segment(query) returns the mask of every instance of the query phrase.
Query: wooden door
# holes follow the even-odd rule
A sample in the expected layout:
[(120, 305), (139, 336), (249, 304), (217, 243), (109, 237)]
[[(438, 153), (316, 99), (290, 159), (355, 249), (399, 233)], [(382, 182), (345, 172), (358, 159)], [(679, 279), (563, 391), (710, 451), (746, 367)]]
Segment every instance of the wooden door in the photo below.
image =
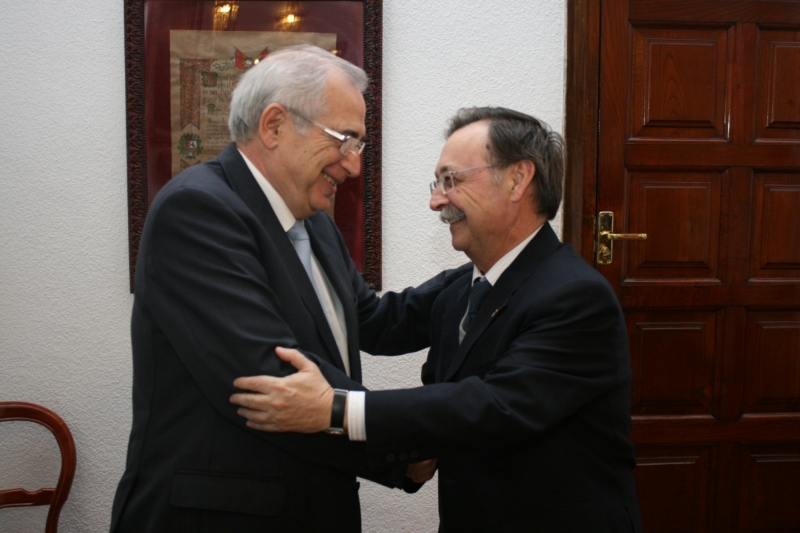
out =
[[(582, 161), (597, 161), (593, 179), (583, 183), (581, 211), (567, 214), (584, 228), (577, 242), (583, 253), (614, 285), (626, 314), (634, 373), (632, 391), (638, 491), (646, 533), (721, 532), (800, 532), (800, 3), (796, 0), (600, 0), (597, 18), (599, 64), (596, 151), (581, 149)], [(598, 265), (592, 247), (593, 222), (598, 211), (614, 211), (616, 233), (647, 233), (647, 241), (616, 241), (611, 265)]]

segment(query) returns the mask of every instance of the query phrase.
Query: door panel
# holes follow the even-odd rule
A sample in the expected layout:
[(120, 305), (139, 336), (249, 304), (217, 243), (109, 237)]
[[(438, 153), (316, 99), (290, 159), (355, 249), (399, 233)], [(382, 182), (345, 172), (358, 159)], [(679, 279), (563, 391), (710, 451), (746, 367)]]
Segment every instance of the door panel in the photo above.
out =
[(800, 140), (800, 101), (798, 101), (798, 86), (800, 78), (800, 35), (795, 31), (789, 31), (779, 28), (759, 28), (759, 39), (757, 87), (757, 111), (756, 140)]
[(631, 336), (631, 352), (632, 366), (638, 370), (634, 376), (632, 384), (632, 412), (637, 415), (657, 414), (666, 415), (711, 415), (716, 353), (717, 317), (713, 312), (663, 312), (628, 312), (626, 317), (628, 330)]
[(800, 489), (797, 481), (800, 477), (800, 455), (795, 447), (765, 445), (743, 446), (742, 453), (742, 469), (743, 489), (740, 502), (740, 531), (755, 531), (767, 533), (783, 533), (789, 531), (797, 531), (800, 523)]
[(742, 410), (746, 414), (796, 412), (800, 410), (800, 313), (788, 311), (754, 311), (748, 313), (745, 343), (745, 356), (746, 372), (749, 378), (745, 382), (745, 403)]
[(727, 124), (729, 103), (727, 97), (732, 49), (729, 45), (731, 29), (730, 25), (713, 28), (650, 27), (646, 26), (633, 26), (633, 50), (630, 139), (632, 141), (638, 138), (672, 140), (684, 137), (723, 140), (728, 137)]
[(627, 268), (622, 277), (625, 283), (656, 283), (667, 280), (673, 283), (719, 283), (719, 239), (721, 195), (724, 172), (651, 171), (647, 172), (630, 172), (627, 177), (630, 193), (629, 207), (630, 221), (628, 232), (648, 234), (647, 241), (627, 245)]
[(712, 448), (708, 446), (689, 447), (685, 446), (667, 447), (656, 447), (640, 446), (637, 450), (637, 461), (636, 478), (638, 494), (641, 506), (649, 511), (643, 518), (643, 529), (649, 533), (684, 533), (694, 531), (708, 531), (712, 519), (711, 504), (715, 499), (711, 464)]
[(600, 9), (599, 84), (596, 190), (588, 192), (582, 203), (615, 213), (615, 233), (647, 233), (647, 241), (616, 241), (612, 265), (595, 265), (613, 284), (626, 315), (632, 355), (633, 437), (639, 465), (636, 474), (646, 532), (800, 532), (800, 409), (800, 1), (703, 0), (602, 0)]
[[(781, 284), (792, 280), (796, 282), (800, 281), (800, 228), (786, 222), (797, 219), (797, 214), (800, 210), (800, 173), (757, 173), (754, 180), (754, 212), (751, 262), (750, 263), (750, 282), (772, 282)], [(800, 100), (800, 76), (798, 76), (798, 96)]]

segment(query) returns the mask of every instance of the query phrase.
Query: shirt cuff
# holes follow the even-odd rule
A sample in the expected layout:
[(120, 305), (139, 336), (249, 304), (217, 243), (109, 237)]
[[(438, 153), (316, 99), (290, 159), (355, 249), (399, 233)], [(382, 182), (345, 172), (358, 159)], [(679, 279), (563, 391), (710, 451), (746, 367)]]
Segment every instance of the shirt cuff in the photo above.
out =
[(365, 412), (365, 398), (366, 396), (364, 391), (349, 391), (347, 401), (347, 412), (348, 432), (349, 440), (354, 441), (366, 441)]

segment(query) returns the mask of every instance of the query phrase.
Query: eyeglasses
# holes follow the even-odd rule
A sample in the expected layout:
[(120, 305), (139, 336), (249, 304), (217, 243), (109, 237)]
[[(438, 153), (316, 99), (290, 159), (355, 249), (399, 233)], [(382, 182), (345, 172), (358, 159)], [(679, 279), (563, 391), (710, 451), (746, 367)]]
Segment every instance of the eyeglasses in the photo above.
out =
[(455, 174), (487, 168), (494, 166), (495, 165), (488, 165), (473, 167), (457, 170), (452, 170), (446, 171), (436, 177), (436, 179), (430, 183), (430, 190), (432, 195), (441, 185), (443, 194), (447, 194), (454, 189), (456, 185), (462, 181), (455, 178)]
[(354, 152), (361, 154), (363, 151), (366, 143), (356, 138), (346, 134), (341, 133), (331, 129), (288, 108), (285, 108), (291, 113), (311, 123), (329, 135), (342, 143), (340, 151), (343, 156), (348, 156)]

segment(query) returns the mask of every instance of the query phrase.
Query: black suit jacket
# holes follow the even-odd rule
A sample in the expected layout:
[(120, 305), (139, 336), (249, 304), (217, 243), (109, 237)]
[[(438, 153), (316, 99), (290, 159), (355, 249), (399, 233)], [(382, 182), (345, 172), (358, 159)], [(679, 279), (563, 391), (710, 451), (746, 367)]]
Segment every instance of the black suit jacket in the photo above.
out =
[(633, 474), (635, 459), (629, 438), (631, 373), (625, 323), (615, 295), (606, 280), (575, 253), (571, 246), (560, 243), (547, 223), (492, 287), (460, 346), (458, 340), (459, 325), (467, 309), (472, 273), (466, 270), (436, 301), (431, 325), (432, 345), (423, 373), (423, 382), (431, 385), (404, 391), (367, 392), (366, 408), (367, 440), (371, 461), (375, 466), (439, 457), (440, 532), (519, 532), (610, 533), (641, 531)]
[[(359, 348), (385, 354), (416, 350), (429, 345), (428, 320), (435, 297), (447, 283), (447, 273), (416, 289), (377, 298), (357, 273), (334, 222), (322, 212), (306, 220), (312, 248), (342, 303), (345, 315), (352, 380), (343, 373), (344, 365), (317, 296), (287, 235), (233, 143), (215, 161), (189, 168), (169, 182), (157, 196), (148, 213), (138, 257), (132, 324), (133, 358), (133, 420), (125, 472), (119, 484), (112, 513), (111, 532), (256, 531), (360, 531), (360, 513), (355, 474), (393, 487), (402, 483), (403, 468), (368, 467), (364, 445), (331, 435), (273, 434), (249, 430), (230, 402), (235, 377), (265, 374), (281, 376), (294, 370), (274, 355), (275, 346), (296, 347), (318, 364), (333, 387), (362, 390)], [(359, 328), (382, 328), (359, 346)], [(393, 322), (397, 329), (383, 328), (385, 321)]]

